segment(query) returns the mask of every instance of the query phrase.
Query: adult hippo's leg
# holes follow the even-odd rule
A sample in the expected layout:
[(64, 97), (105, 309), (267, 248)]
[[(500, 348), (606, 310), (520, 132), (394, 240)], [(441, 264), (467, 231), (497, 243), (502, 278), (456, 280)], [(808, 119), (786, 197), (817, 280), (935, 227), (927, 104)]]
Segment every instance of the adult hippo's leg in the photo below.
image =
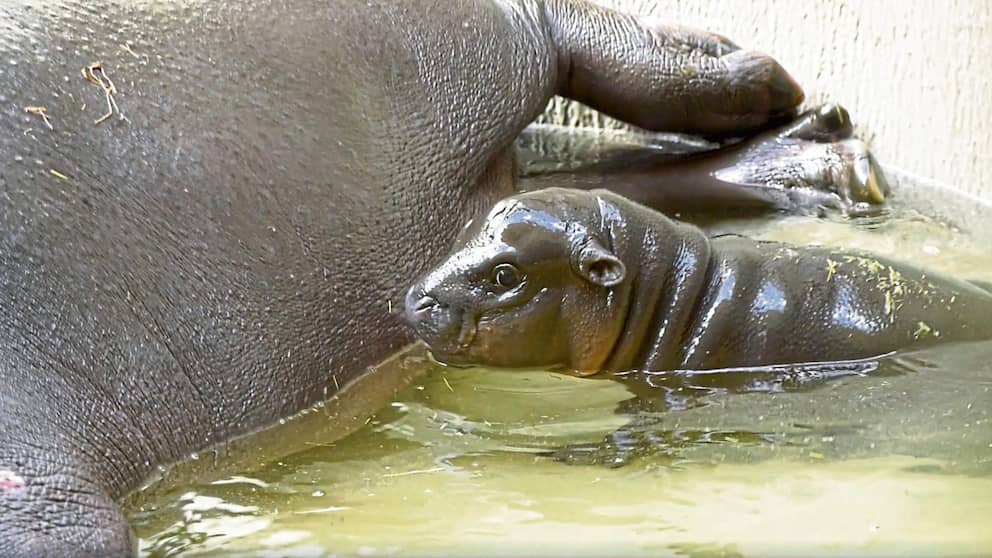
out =
[(410, 340), (388, 305), (399, 302), (408, 282), (440, 258), (466, 220), (513, 190), (510, 143), (556, 92), (572, 96), (643, 127), (709, 134), (741, 134), (792, 111), (803, 94), (776, 62), (711, 35), (672, 27), (645, 27), (638, 19), (570, 0), (325, 1), (178, 3), (62, 0), (54, 3), (0, 2), (0, 295), (0, 548), (5, 555), (117, 555), (129, 549), (128, 531), (116, 503), (155, 469), (201, 449), (270, 424), (327, 397)]
[(527, 142), (518, 146), (522, 167), (521, 189), (525, 191), (557, 186), (584, 189), (607, 189), (666, 213), (724, 210), (729, 208), (762, 211), (777, 210), (807, 213), (833, 209), (855, 213), (871, 211), (884, 201), (890, 190), (881, 169), (863, 142), (852, 137), (853, 130), (848, 112), (837, 104), (827, 104), (808, 111), (789, 123), (724, 147), (697, 139), (680, 140), (648, 135), (633, 136), (627, 141), (641, 142), (641, 146), (619, 143), (603, 145), (602, 152), (587, 154), (587, 161), (557, 161), (553, 152), (544, 161), (533, 151), (554, 143), (554, 138), (544, 144), (534, 138), (540, 130), (531, 131)]
[[(63, 406), (49, 410), (58, 426), (39, 422), (25, 406), (39, 402), (25, 399), (19, 390), (6, 387), (1, 395), (0, 431), (4, 437), (0, 450), (0, 539), (4, 556), (121, 556), (131, 552), (134, 542), (124, 516), (108, 490), (111, 475), (103, 467), (102, 448), (108, 446), (125, 450), (137, 439), (111, 438), (117, 430), (107, 432), (104, 438), (95, 438), (87, 441), (70, 439), (72, 431), (67, 424), (72, 421), (76, 406), (68, 394), (89, 392), (85, 387), (78, 393), (73, 386), (63, 394)], [(120, 476), (137, 473), (126, 469), (114, 472)], [(87, 449), (79, 450), (82, 441)], [(28, 364), (22, 370), (33, 369)]]

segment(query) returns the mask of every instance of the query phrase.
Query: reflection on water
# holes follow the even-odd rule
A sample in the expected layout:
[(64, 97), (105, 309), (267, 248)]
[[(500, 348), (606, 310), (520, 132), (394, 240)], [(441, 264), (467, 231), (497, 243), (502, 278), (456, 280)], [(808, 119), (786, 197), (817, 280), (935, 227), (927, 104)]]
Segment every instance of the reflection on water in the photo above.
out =
[[(294, 450), (281, 457), (240, 460), (237, 469), (197, 481), (157, 485), (132, 507), (131, 517), (146, 554), (239, 554), (267, 556), (380, 555), (400, 556), (589, 555), (767, 556), (772, 555), (987, 555), (992, 553), (992, 423), (992, 342), (950, 345), (884, 359), (876, 370), (810, 383), (776, 384), (775, 390), (743, 393), (701, 389), (691, 394), (692, 402), (634, 424), (616, 409), (639, 410), (625, 384), (603, 379), (579, 379), (548, 373), (430, 368), (359, 429), (342, 440), (328, 435), (334, 428), (302, 429), (281, 442)], [(857, 225), (804, 218), (720, 224), (755, 236), (870, 250), (962, 276), (992, 280), (992, 249), (940, 224), (902, 212), (893, 218)], [(624, 429), (639, 457), (616, 469), (567, 458), (588, 449), (601, 450)]]

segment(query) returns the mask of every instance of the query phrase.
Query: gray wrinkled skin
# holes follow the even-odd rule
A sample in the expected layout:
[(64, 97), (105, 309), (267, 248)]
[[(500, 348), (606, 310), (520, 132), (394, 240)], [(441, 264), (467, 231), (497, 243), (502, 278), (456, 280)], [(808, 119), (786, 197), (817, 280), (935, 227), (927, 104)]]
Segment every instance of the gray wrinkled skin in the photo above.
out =
[(758, 241), (736, 236), (707, 237), (699, 228), (673, 220), (612, 192), (549, 189), (512, 196), (496, 204), (485, 219), (479, 219), (466, 230), (448, 258), (409, 289), (406, 307), (406, 318), (439, 361), (458, 365), (474, 364), (502, 367), (563, 367), (584, 375), (599, 372), (705, 370), (860, 359), (939, 342), (992, 338), (992, 294), (984, 287), (871, 255)]
[(863, 142), (852, 137), (853, 127), (847, 110), (836, 104), (824, 104), (776, 128), (724, 146), (696, 138), (669, 134), (638, 134), (612, 133), (617, 141), (608, 144), (610, 132), (587, 136), (600, 140), (593, 150), (579, 133), (577, 140), (561, 146), (558, 140), (564, 134), (550, 134), (546, 126), (530, 126), (517, 142), (521, 190), (535, 190), (553, 186), (587, 189), (605, 188), (664, 213), (716, 211), (728, 208), (762, 211), (772, 210), (814, 214), (836, 209), (850, 214), (877, 211), (891, 192), (883, 172)]
[[(132, 552), (133, 541), (116, 502), (156, 469), (200, 449), (262, 427), (321, 400), (411, 339), (399, 320), (386, 311), (410, 281), (442, 256), (463, 222), (513, 191), (510, 143), (557, 92), (649, 129), (737, 136), (793, 112), (803, 93), (775, 62), (714, 35), (672, 27), (648, 29), (636, 20), (570, 0), (320, 1), (131, 2), (3, 0), (0, 6), (0, 281), (0, 547), (6, 556), (111, 556)], [(81, 69), (99, 61), (115, 85), (119, 113), (96, 125), (108, 102), (101, 87), (82, 79)], [(27, 107), (45, 107), (51, 130), (39, 112)]]

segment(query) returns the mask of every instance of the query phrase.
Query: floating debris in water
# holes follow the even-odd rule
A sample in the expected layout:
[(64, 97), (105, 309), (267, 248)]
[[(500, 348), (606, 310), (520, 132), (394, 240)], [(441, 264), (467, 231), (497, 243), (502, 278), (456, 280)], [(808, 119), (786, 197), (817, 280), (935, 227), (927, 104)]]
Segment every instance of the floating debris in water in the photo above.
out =
[(827, 257), (827, 281), (829, 282), (834, 274), (836, 273), (839, 267), (839, 263)]
[(54, 169), (50, 169), (50, 174), (51, 174), (57, 178), (64, 180), (68, 180), (69, 178), (68, 176)]
[(122, 120), (127, 120), (121, 112), (114, 97), (117, 92), (116, 87), (105, 71), (101, 63), (97, 63), (84, 67), (82, 70), (83, 79), (89, 82), (99, 86), (103, 89), (108, 107), (108, 112), (96, 120), (94, 124), (98, 125), (112, 117), (114, 113), (118, 114)]
[[(918, 339), (924, 335), (933, 332), (932, 328), (926, 323), (922, 321), (918, 321), (917, 328), (914, 334), (914, 338)], [(940, 334), (934, 333), (934, 336), (938, 336)]]
[(23, 110), (27, 113), (39, 116), (43, 119), (45, 123), (50, 130), (54, 130), (54, 128), (48, 117), (47, 112), (47, 108), (43, 106), (28, 106)]
[(148, 59), (148, 54), (140, 54), (134, 51), (130, 44), (125, 43), (120, 45), (122, 49), (130, 54), (135, 58), (143, 63), (147, 63)]

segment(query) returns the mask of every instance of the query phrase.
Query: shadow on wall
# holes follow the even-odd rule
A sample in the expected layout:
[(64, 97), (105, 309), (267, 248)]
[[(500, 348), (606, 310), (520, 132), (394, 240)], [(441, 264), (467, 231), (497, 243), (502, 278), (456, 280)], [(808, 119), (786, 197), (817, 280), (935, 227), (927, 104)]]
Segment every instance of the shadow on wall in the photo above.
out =
[[(755, 2), (728, 2), (720, 0), (594, 0), (604, 6), (711, 30), (728, 36), (743, 47), (765, 51), (775, 56), (806, 90), (808, 106), (832, 99), (850, 109), (859, 135), (870, 143), (880, 161), (912, 173), (935, 180), (988, 200), (992, 200), (992, 96), (987, 52), (992, 51), (992, 3), (985, 0), (951, 0), (938, 4), (885, 0), (870, 1), (770, 0)], [(617, 125), (575, 103), (554, 99), (542, 121), (575, 125), (612, 126)]]

